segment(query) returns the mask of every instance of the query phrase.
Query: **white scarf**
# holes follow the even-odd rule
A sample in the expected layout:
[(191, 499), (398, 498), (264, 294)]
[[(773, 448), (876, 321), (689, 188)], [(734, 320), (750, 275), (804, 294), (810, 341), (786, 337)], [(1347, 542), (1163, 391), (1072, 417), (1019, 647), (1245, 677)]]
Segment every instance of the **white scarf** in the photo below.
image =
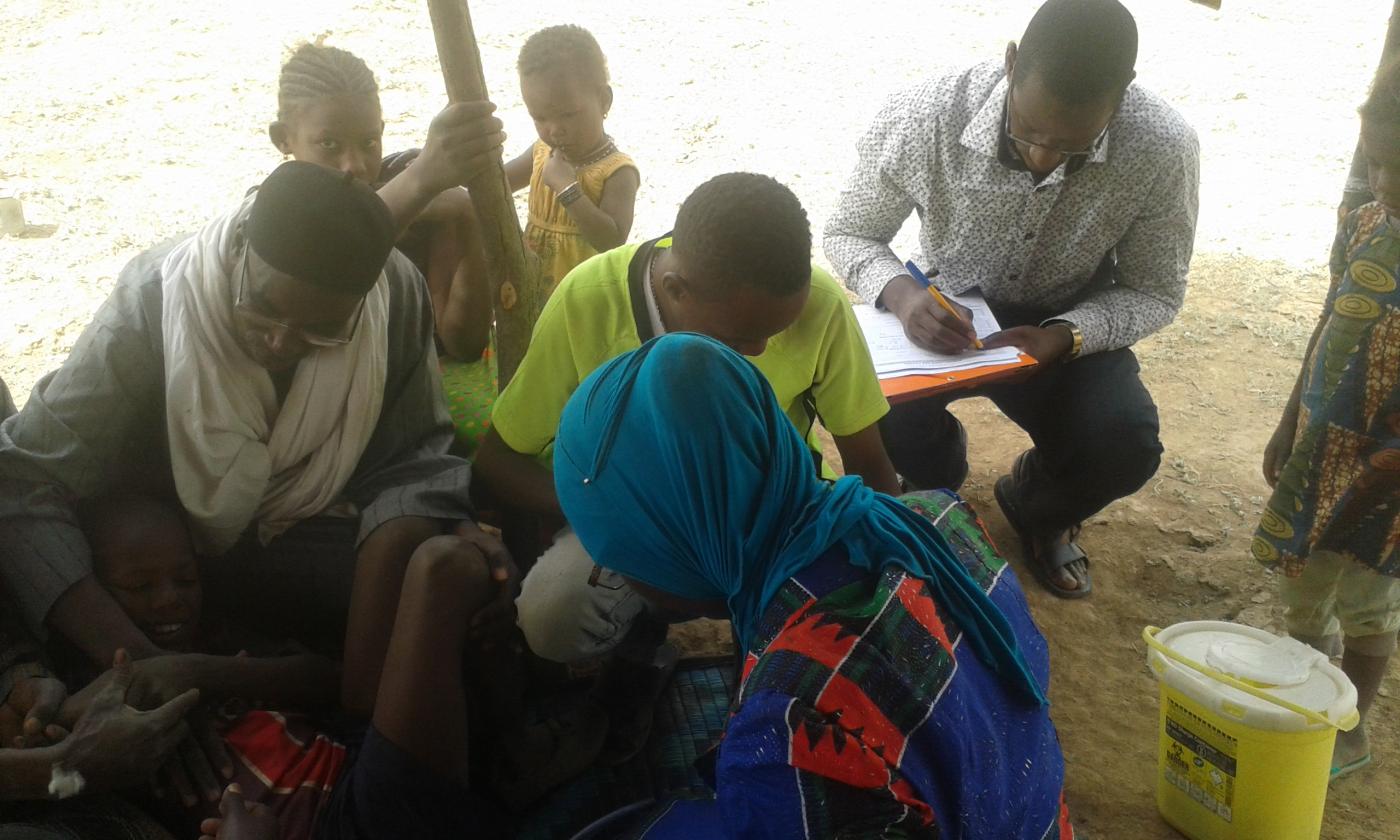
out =
[(163, 301), (162, 319), (168, 436), (176, 488), (203, 551), (217, 556), (228, 550), (255, 518), (264, 544), (301, 520), (323, 512), (333, 504), (352, 475), (378, 421), (386, 378), (388, 290), (383, 272), (366, 297), (355, 336), (346, 346), (317, 349), (299, 363), (280, 411), (270, 374), (243, 353), (236, 341), (233, 311), (237, 290), (232, 279), (236, 234), (254, 199), (251, 195), (237, 210), (206, 225), (199, 233), (174, 248), (162, 263)]

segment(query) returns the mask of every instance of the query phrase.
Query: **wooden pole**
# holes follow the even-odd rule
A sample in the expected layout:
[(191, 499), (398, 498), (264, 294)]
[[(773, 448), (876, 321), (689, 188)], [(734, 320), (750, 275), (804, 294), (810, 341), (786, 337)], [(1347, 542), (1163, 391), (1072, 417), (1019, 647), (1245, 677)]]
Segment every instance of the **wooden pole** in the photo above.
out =
[[(502, 163), (494, 164), (467, 184), (483, 231), (486, 262), (490, 277), (495, 323), (499, 387), (504, 390), (524, 356), (534, 324), (543, 303), (538, 258), (524, 247), (522, 232)], [(466, 0), (428, 0), (436, 47), (450, 102), (487, 101), (488, 97), (479, 50)]]

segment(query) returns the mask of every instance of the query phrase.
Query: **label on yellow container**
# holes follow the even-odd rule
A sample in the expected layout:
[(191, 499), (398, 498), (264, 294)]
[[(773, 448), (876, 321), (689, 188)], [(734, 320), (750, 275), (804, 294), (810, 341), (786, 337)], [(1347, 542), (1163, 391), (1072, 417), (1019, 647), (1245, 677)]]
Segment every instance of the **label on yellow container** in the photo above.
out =
[(1236, 771), (1237, 741), (1174, 703), (1170, 703), (1166, 716), (1165, 731), (1167, 738), (1166, 760), (1161, 768), (1165, 779), (1210, 812), (1227, 822), (1232, 822)]

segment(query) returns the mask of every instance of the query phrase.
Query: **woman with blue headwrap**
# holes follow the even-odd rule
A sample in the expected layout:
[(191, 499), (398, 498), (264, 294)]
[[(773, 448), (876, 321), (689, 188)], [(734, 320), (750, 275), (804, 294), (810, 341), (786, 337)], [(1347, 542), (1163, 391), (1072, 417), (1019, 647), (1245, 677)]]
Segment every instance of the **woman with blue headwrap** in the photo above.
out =
[(738, 837), (896, 836), (1065, 840), (1073, 836), (1062, 800), (1063, 760), (1047, 708), (1048, 654), (1014, 577), (966, 510), (948, 493), (896, 499), (869, 491), (856, 477), (823, 483), (812, 468), (809, 453), (761, 375), (743, 358), (711, 339), (678, 333), (660, 338), (599, 368), (575, 393), (562, 416), (554, 457), (555, 483), (563, 510), (590, 554), (663, 610), (731, 617), (746, 658), (743, 683), (716, 764), (716, 794), (726, 835)]

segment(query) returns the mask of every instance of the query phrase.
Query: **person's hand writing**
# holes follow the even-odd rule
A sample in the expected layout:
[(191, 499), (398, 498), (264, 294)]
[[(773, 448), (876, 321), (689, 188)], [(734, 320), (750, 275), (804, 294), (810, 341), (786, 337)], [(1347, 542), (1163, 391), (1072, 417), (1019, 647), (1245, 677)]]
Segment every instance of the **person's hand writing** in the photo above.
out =
[(1041, 365), (1047, 365), (1063, 358), (1071, 352), (1074, 343), (1073, 334), (1067, 326), (1053, 324), (1048, 327), (1030, 326), (1019, 326), (1002, 330), (983, 340), (984, 347), (988, 349), (1014, 346), (1024, 353), (1033, 357)]
[(898, 317), (909, 340), (917, 346), (936, 352), (948, 354), (961, 353), (973, 345), (977, 335), (971, 324), (971, 312), (954, 301), (948, 301), (962, 317), (955, 317), (943, 308), (924, 286), (909, 275), (901, 275), (890, 282), (882, 294), (884, 305)]
[(191, 690), (150, 711), (138, 711), (125, 704), (126, 692), (132, 680), (131, 661), (124, 650), (118, 650), (114, 658), (114, 677), (95, 695), (70, 735), (58, 745), (63, 755), (56, 764), (62, 768), (80, 773), (85, 781), (87, 790), (118, 789), (146, 779), (190, 732), (183, 718), (198, 704), (199, 691)]
[(456, 186), (464, 186), (500, 159), (505, 136), (501, 121), (493, 115), (496, 106), (489, 102), (451, 103), (432, 120), (423, 150), (405, 173), (421, 179), (424, 187), (434, 193)]
[(462, 522), (456, 530), (456, 535), (467, 544), (480, 551), (487, 561), (497, 588), (497, 596), (472, 617), (470, 623), (469, 638), (490, 645), (508, 636), (510, 630), (515, 626), (516, 614), (514, 602), (519, 590), (519, 572), (509, 552), (499, 538), (482, 530), (472, 522)]
[(0, 744), (21, 748), (41, 747), (60, 741), (66, 733), (57, 723), (59, 712), (68, 695), (66, 685), (51, 676), (37, 674), (20, 678), (13, 686), (5, 703), (0, 709)]
[(541, 181), (555, 193), (559, 193), (577, 180), (577, 172), (574, 166), (567, 162), (562, 153), (556, 149), (551, 152), (541, 172)]

